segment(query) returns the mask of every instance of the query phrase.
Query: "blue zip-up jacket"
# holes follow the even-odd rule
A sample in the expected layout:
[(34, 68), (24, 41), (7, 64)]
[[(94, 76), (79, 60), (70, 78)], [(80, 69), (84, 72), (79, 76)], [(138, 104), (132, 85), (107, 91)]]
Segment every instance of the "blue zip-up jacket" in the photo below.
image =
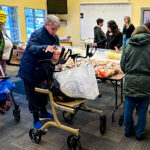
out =
[(49, 52), (45, 53), (45, 49), (46, 49), (48, 45), (59, 45), (59, 39), (57, 35), (55, 36), (50, 35), (45, 27), (43, 25), (43, 27), (36, 31), (32, 33), (28, 43), (25, 51), (21, 60), (20, 66), (18, 74), (22, 79), (27, 81), (31, 83), (37, 84), (40, 83), (46, 79), (46, 74), (44, 70), (43, 70), (38, 62), (40, 60), (47, 59), (51, 59), (53, 54)]

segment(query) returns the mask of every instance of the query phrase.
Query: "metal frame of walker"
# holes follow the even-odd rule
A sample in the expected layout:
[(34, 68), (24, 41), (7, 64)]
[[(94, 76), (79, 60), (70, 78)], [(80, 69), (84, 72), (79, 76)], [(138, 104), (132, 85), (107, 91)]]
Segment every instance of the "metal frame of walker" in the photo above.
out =
[[(62, 124), (59, 122), (56, 111), (56, 108), (60, 109), (64, 111), (63, 114), (64, 119), (67, 123), (67, 121), (72, 121), (72, 120), (77, 112), (80, 110), (84, 111), (98, 114), (100, 117), (100, 133), (103, 135), (105, 133), (106, 127), (106, 117), (107, 116), (103, 115), (103, 111), (98, 110), (87, 107), (85, 103), (88, 100), (84, 99), (75, 99), (74, 101), (70, 102), (61, 102), (54, 99), (52, 92), (48, 89), (35, 88), (35, 91), (41, 93), (46, 94), (49, 96), (50, 102), (51, 107), (54, 118), (54, 120), (49, 121), (44, 124), (40, 129), (40, 130), (33, 129), (33, 128), (29, 131), (29, 135), (32, 141), (38, 144), (41, 140), (41, 136), (45, 134), (46, 133), (45, 130), (46, 129), (51, 126), (53, 126), (61, 129), (72, 133), (73, 134), (69, 136), (67, 140), (68, 147), (70, 150), (73, 149), (77, 149), (75, 148), (81, 149), (80, 138), (79, 133), (79, 129), (75, 129)], [(73, 107), (76, 106), (78, 107)]]

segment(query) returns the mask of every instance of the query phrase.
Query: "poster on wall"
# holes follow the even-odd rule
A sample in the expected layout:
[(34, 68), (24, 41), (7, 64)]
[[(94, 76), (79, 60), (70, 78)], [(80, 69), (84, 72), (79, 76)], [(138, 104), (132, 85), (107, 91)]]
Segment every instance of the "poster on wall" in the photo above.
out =
[(150, 10), (145, 10), (144, 13), (144, 23), (147, 22), (149, 22), (150, 20)]

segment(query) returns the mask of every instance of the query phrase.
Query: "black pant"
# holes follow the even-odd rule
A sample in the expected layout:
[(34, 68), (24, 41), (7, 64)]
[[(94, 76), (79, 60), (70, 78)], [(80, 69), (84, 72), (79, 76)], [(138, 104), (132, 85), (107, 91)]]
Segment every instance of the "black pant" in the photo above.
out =
[(32, 113), (41, 111), (45, 111), (46, 109), (46, 107), (48, 99), (46, 94), (42, 94), (42, 93), (35, 92), (35, 87), (37, 87), (41, 88), (41, 84), (35, 84), (28, 82), (25, 80), (24, 79), (24, 84), (27, 98), (29, 102), (28, 104), (29, 108), (29, 109)]

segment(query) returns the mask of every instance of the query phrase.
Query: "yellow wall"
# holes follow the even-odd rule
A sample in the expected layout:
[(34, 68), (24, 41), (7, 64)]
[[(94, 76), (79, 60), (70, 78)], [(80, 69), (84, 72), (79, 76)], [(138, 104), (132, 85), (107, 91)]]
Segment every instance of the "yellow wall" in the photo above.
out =
[[(80, 42), (80, 4), (80, 0), (68, 0), (68, 14), (66, 15), (57, 15), (62, 19), (66, 19), (67, 21), (67, 26), (65, 23), (61, 23), (61, 27), (58, 32), (58, 35), (61, 36), (66, 36), (70, 35), (74, 45), (79, 46)], [(14, 6), (18, 7), (18, 14), (20, 27), (21, 37), (21, 41), (25, 42), (27, 41), (26, 34), (26, 30), (24, 10), (24, 7), (38, 9), (42, 9), (46, 10), (46, 0), (0, 0), (0, 5), (3, 5)]]
[(126, 2), (130, 0), (128, 0), (80, 0), (80, 2)]
[(29, 8), (40, 9), (46, 9), (46, 0), (0, 0), (0, 5), (5, 5), (18, 7), (18, 13), (19, 21), (21, 36), (21, 41), (25, 42), (27, 41), (26, 32), (25, 17), (24, 13), (24, 9), (25, 7)]
[(136, 27), (140, 25), (141, 15), (141, 8), (147, 7), (150, 8), (150, 0), (130, 0), (132, 4), (132, 21), (133, 23)]
[(72, 42), (73, 40), (73, 45), (78, 46), (82, 45), (80, 43), (80, 0), (68, 0), (68, 14), (66, 15), (58, 15), (59, 18), (66, 19), (67, 21), (67, 25), (64, 24), (66, 23), (61, 23), (61, 27), (59, 31), (58, 30), (58, 35), (62, 36), (66, 36), (70, 35), (71, 37)]
[[(132, 3), (132, 21), (135, 26), (136, 26), (140, 25), (141, 11), (141, 7), (150, 7), (150, 0), (68, 0), (68, 14), (66, 15), (57, 15), (62, 19), (66, 19), (67, 21), (67, 26), (66, 24), (62, 22), (61, 24), (61, 28), (59, 29), (58, 34), (60, 36), (66, 36), (70, 35), (74, 46), (79, 46), (84, 45), (80, 43), (80, 2), (118, 2), (127, 1), (131, 3)], [(21, 36), (21, 41), (26, 42), (26, 35), (25, 22), (24, 11), (24, 7), (38, 9), (42, 9), (46, 10), (46, 0), (0, 0), (0, 5), (3, 5), (14, 6), (18, 7), (18, 14), (20, 26)]]

